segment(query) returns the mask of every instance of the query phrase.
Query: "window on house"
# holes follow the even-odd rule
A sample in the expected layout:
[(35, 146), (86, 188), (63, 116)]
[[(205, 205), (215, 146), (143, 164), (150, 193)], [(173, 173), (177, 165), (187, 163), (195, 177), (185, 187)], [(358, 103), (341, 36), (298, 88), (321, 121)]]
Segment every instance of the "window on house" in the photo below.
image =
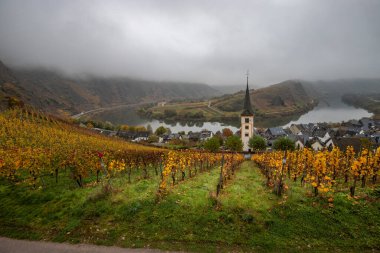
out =
[(245, 123), (249, 123), (249, 118), (245, 118)]
[(249, 126), (245, 126), (245, 129), (249, 129)]
[(248, 137), (250, 135), (247, 133), (245, 133), (245, 137)]

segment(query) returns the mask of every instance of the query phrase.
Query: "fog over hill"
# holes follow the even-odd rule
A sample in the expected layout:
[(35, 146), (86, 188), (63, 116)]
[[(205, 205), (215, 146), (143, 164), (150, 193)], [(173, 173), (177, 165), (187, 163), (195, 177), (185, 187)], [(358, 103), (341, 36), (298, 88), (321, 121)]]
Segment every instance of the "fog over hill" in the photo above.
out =
[(165, 100), (200, 99), (215, 96), (220, 94), (218, 91), (204, 84), (177, 82), (159, 82), (140, 80), (128, 78), (105, 78), (91, 76), (78, 78), (66, 76), (56, 72), (39, 69), (20, 69), (12, 70), (5, 66), (0, 60), (0, 97), (4, 101), (4, 96), (10, 96), (18, 98), (24, 102), (37, 108), (56, 113), (57, 112), (71, 114), (98, 108), (129, 104), (150, 103)]
[(244, 0), (180, 1), (156, 0), (130, 1), (113, 0), (107, 1), (83, 1), (1, 0), (0, 5), (0, 59), (12, 67), (56, 69), (69, 74), (90, 74), (103, 77), (128, 77), (133, 79), (198, 83), (206, 83), (212, 85), (244, 85), (246, 69), (251, 69), (251, 87), (259, 87), (291, 79), (314, 80), (352, 79), (357, 77), (370, 78), (379, 78), (380, 68), (380, 35), (379, 31), (380, 15), (380, 1), (368, 0), (316, 0), (312, 1), (290, 0), (284, 1), (272, 0), (264, 1), (258, 0), (248, 1)]

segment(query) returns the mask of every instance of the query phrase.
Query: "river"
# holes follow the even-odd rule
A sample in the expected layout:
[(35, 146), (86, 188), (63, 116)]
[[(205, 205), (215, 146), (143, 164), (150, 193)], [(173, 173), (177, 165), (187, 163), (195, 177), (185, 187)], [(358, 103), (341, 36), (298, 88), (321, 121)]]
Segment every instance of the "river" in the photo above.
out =
[[(109, 110), (95, 114), (91, 117), (95, 120), (109, 121), (114, 124), (125, 124), (133, 126), (145, 126), (150, 125), (154, 131), (156, 129), (160, 126), (168, 127), (173, 132), (185, 131), (186, 133), (190, 131), (194, 132), (198, 132), (204, 129), (210, 130), (214, 132), (220, 131), (224, 128), (229, 128), (234, 132), (238, 131), (240, 122), (238, 121), (234, 124), (228, 124), (216, 122), (165, 122), (153, 119), (147, 119), (142, 117), (137, 114), (134, 108), (120, 108), (113, 110)], [(312, 110), (302, 115), (297, 120), (297, 117), (290, 120), (284, 119), (284, 121), (273, 120), (272, 122), (267, 120), (266, 118), (265, 127), (271, 127), (280, 126), (287, 127), (294, 123), (297, 124), (304, 123), (302, 124), (322, 122), (336, 122), (347, 121), (351, 119), (359, 119), (365, 117), (370, 117), (373, 115), (365, 110), (360, 108), (356, 108), (343, 103), (339, 100), (330, 100), (328, 101), (322, 101)], [(256, 119), (256, 125), (260, 125), (259, 119)]]
[(304, 114), (298, 119), (287, 123), (284, 127), (290, 126), (292, 124), (302, 124), (324, 122), (333, 123), (351, 120), (352, 119), (360, 119), (364, 117), (371, 117), (373, 114), (361, 108), (356, 108), (352, 106), (348, 105), (344, 103), (339, 100), (331, 100), (327, 101), (322, 101), (312, 110)]

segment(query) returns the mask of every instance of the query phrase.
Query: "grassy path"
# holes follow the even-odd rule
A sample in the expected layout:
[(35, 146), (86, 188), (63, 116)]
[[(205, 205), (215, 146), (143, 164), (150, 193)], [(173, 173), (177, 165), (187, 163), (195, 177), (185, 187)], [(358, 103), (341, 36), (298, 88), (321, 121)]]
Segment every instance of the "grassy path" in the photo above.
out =
[(187, 250), (201, 252), (220, 252), (243, 251), (270, 252), (319, 251), (343, 251), (362, 252), (380, 248), (380, 201), (374, 198), (372, 202), (364, 200), (352, 200), (342, 193), (335, 194), (334, 207), (330, 208), (326, 200), (307, 196), (308, 189), (287, 181), (291, 189), (283, 198), (278, 198), (264, 184), (265, 180), (259, 171), (252, 162), (244, 162), (222, 191), (218, 199), (214, 198), (219, 174), (217, 167), (171, 187), (169, 194), (158, 202), (156, 196), (159, 177), (152, 175), (151, 179), (135, 181), (129, 185), (125, 176), (112, 180), (113, 192), (103, 192), (100, 185), (81, 189), (64, 187), (63, 183), (54, 188), (31, 190), (0, 183), (0, 235), (9, 237), (63, 242), (114, 245), (130, 248), (137, 247), (157, 248), (167, 250)]

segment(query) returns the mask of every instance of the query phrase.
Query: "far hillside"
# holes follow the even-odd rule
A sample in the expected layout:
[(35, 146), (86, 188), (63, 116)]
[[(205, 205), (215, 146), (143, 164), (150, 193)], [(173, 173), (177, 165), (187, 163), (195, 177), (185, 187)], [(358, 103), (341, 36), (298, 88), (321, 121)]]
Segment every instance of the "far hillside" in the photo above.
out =
[(99, 108), (133, 104), (140, 104), (150, 102), (166, 100), (200, 99), (220, 95), (218, 91), (204, 84), (177, 82), (163, 82), (140, 80), (129, 78), (104, 78), (91, 76), (83, 77), (69, 77), (59, 72), (41, 69), (11, 69), (0, 62), (0, 100), (4, 107), (4, 103), (6, 97), (15, 97), (30, 105), (48, 112), (71, 115), (85, 111)]
[(367, 94), (345, 94), (342, 98), (342, 100), (346, 103), (354, 106), (357, 107), (363, 108), (374, 114), (374, 118), (376, 119), (380, 119), (380, 93), (369, 93)]
[(320, 98), (333, 100), (334, 99), (341, 99), (343, 95), (348, 94), (367, 94), (380, 93), (380, 79), (358, 78), (354, 79), (342, 79), (338, 80), (316, 81), (312, 82), (308, 81), (301, 81), (304, 85), (307, 90), (311, 90), (314, 93)]
[[(301, 82), (291, 80), (272, 85), (268, 87), (250, 91), (252, 104), (257, 115), (273, 114), (291, 111), (295, 111), (302, 108), (307, 107), (314, 103), (313, 98), (306, 91)], [(223, 111), (230, 112), (239, 112), (243, 110), (244, 91), (241, 91), (232, 95), (228, 95), (218, 98), (211, 102), (213, 106)]]
[(362, 78), (360, 79), (347, 79), (324, 81), (320, 81), (312, 82), (302, 81), (306, 89), (310, 90), (319, 100), (324, 102), (329, 106), (338, 106), (343, 103), (353, 106), (361, 108), (373, 113), (375, 118), (380, 118), (380, 104), (379, 100), (380, 92), (380, 79), (366, 79)]
[[(273, 124), (273, 120), (279, 120), (279, 124), (284, 123), (288, 120), (298, 116), (303, 113), (313, 108), (317, 103), (313, 96), (306, 90), (301, 82), (291, 80), (272, 85), (271, 86), (255, 90), (250, 90), (251, 100), (256, 117), (261, 119), (258, 126), (265, 126), (269, 119)], [(184, 120), (217, 121), (222, 121), (239, 122), (238, 118), (243, 108), (244, 90), (234, 94), (217, 97), (212, 99), (199, 102), (190, 102), (168, 103), (164, 105), (160, 104), (152, 107), (143, 109), (142, 113), (153, 118), (162, 119)]]

